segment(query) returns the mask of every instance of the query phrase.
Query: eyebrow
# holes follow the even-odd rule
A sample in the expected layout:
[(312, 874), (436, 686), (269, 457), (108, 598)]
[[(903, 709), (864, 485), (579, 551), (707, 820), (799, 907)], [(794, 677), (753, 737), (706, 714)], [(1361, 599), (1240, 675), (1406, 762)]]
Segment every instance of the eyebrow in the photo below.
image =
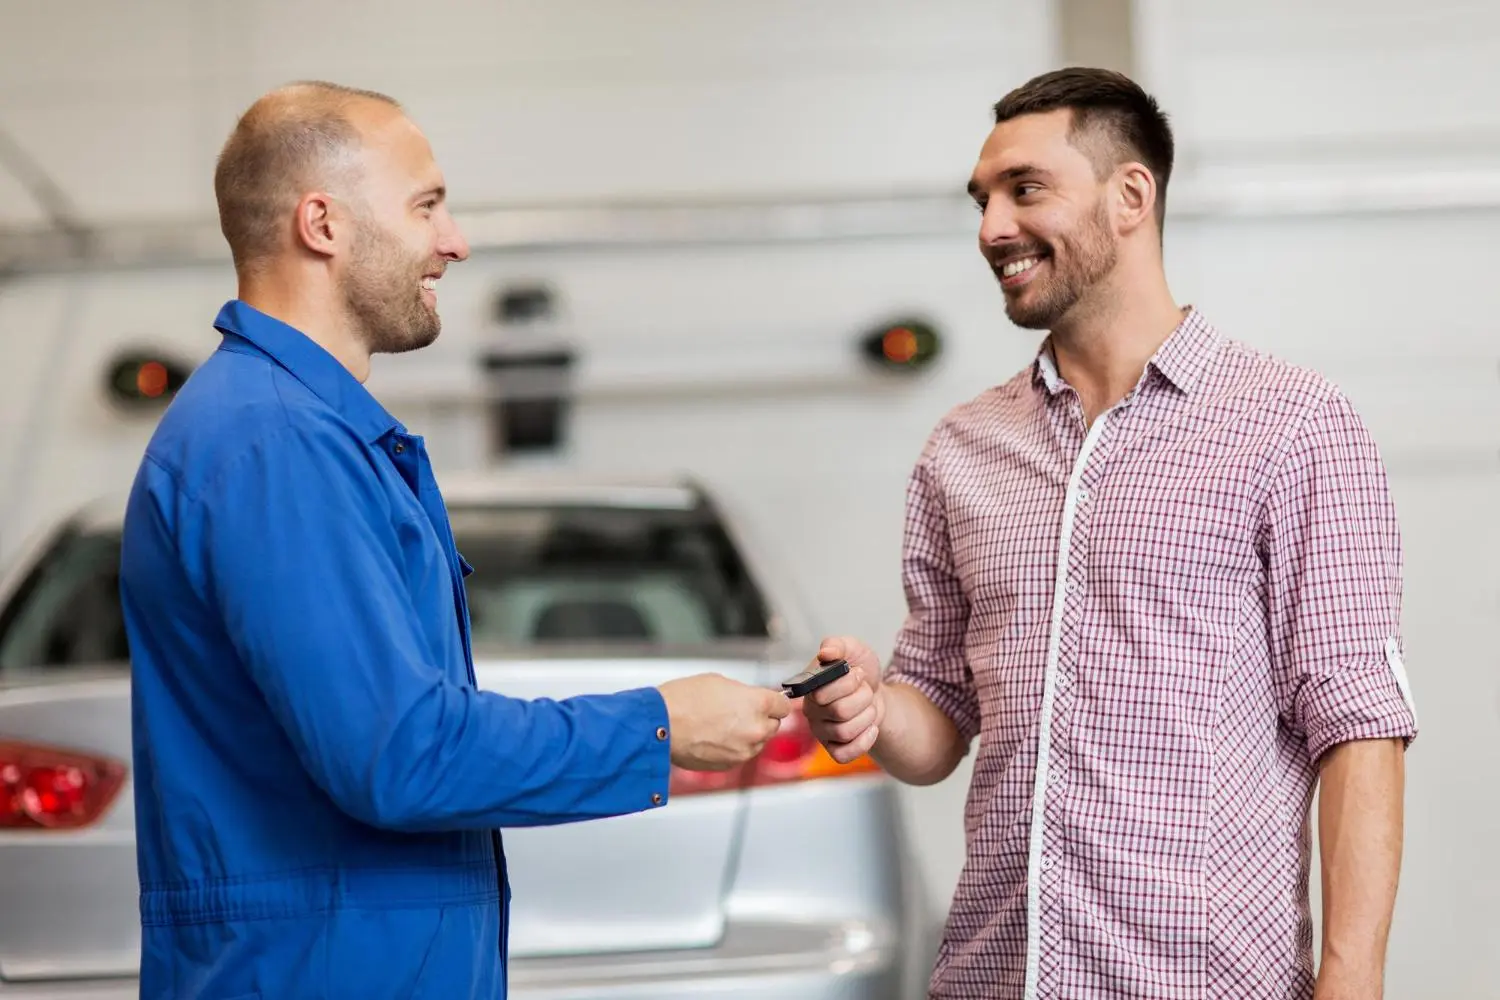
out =
[[(994, 183), (1001, 183), (1026, 177), (1046, 177), (1051, 175), (1047, 170), (1032, 164), (1019, 164), (998, 173), (994, 178)], [(974, 198), (978, 198), (983, 189), (977, 179), (971, 179), (967, 187), (968, 194)]]
[(429, 197), (434, 197), (440, 201), (446, 200), (446, 186), (440, 184), (426, 189), (420, 192), (413, 197), (413, 201), (419, 201)]

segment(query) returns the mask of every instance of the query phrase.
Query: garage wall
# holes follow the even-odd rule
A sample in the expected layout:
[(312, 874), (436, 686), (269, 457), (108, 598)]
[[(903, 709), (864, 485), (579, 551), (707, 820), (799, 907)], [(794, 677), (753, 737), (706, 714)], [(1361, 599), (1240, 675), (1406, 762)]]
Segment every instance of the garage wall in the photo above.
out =
[[(1051, 58), (1050, 7), (1039, 1), (928, 0), (917, 17), (903, 0), (762, 0), (754, 4), (701, 3), (696, 0), (458, 0), (429, 8), (382, 0), (156, 0), (145, 6), (81, 0), (66, 9), (0, 0), (0, 120), (90, 219), (212, 214), (212, 161), (238, 113), (263, 91), (290, 79), (317, 77), (387, 91), (407, 104), (429, 133), (459, 204), (835, 190), (962, 184), (991, 97)], [(0, 223), (34, 212), (13, 188), (0, 188)]]
[[(1500, 8), (1481, 3), (1263, 3), (1251, 8), (1148, 0), (1136, 3), (1139, 72), (1175, 116), (1182, 153), (1167, 244), (1174, 290), (1240, 339), (1323, 370), (1351, 392), (1386, 455), (1407, 542), (1407, 655), (1424, 733), (1411, 754), (1407, 858), (1386, 994), (1394, 1000), (1497, 998), (1495, 954), (1500, 953), (1500, 750), (1500, 530), (1500, 341), (1494, 328), (1500, 244), (1500, 106), (1480, 97), (1500, 86)], [(397, 92), (426, 126), (462, 204), (591, 203), (620, 199), (945, 190), (967, 175), (991, 99), (1052, 60), (1050, 12), (1044, 3), (930, 2), (919, 20), (901, 3), (711, 5), (675, 2), (448, 3), (433, 22), (412, 21), (410, 5), (180, 2), (127, 13), (99, 0), (63, 36), (48, 9), (0, 0), (0, 115), (91, 219), (207, 214), (212, 156), (237, 111), (261, 89), (292, 76), (327, 75)], [(474, 349), (501, 336), (489, 321), (491, 297), (507, 282), (544, 279), (560, 291), (560, 334), (582, 346), (586, 370), (567, 460), (597, 468), (694, 470), (729, 493), (794, 573), (821, 627), (868, 636), (884, 653), (902, 614), (897, 566), (903, 481), (922, 439), (947, 406), (1007, 377), (1032, 354), (1035, 336), (1012, 329), (973, 246), (972, 220), (962, 216), (900, 238), (479, 253), (443, 280), (444, 339), (420, 356), (379, 361), (374, 384), (432, 445), (447, 470), (483, 460), (483, 437), (464, 397)], [(99, 367), (113, 346), (136, 337), (198, 355), (212, 348), (206, 322), (233, 290), (225, 267), (33, 277), (0, 289), (0, 425), (20, 430), (0, 452), (0, 556), (43, 512), (128, 481), (150, 425), (119, 420), (98, 398)], [(948, 355), (930, 378), (911, 383), (869, 382), (858, 369), (852, 339), (869, 325), (915, 309), (932, 316), (948, 336)], [(960, 866), (964, 769), (944, 786), (910, 791), (908, 806), (936, 906), (944, 907)], [(769, 376), (707, 402), (684, 385), (759, 366)], [(307, 43), (357, 21), (400, 47)], [(0, 212), (30, 212), (0, 179)], [(38, 55), (66, 41), (68, 61)]]

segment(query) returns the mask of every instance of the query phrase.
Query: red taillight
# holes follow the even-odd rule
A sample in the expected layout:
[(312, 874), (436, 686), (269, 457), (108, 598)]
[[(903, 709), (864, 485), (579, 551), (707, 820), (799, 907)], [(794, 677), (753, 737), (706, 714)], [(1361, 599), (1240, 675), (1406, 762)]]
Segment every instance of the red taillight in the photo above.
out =
[(848, 764), (838, 764), (813, 736), (799, 707), (794, 705), (792, 713), (783, 720), (781, 727), (755, 759), (739, 767), (723, 772), (695, 772), (672, 768), (670, 795), (679, 796), (789, 783), (820, 778), (870, 773), (880, 769), (867, 754)]
[(94, 823), (112, 803), (124, 780), (125, 767), (116, 761), (53, 747), (0, 741), (0, 829), (74, 829)]

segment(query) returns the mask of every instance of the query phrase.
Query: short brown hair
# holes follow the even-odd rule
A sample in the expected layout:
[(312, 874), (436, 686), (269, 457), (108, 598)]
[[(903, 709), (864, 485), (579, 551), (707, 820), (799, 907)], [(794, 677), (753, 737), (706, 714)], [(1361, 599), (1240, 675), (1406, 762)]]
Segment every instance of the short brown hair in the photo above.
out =
[(1157, 189), (1155, 215), (1159, 228), (1164, 226), (1166, 194), (1174, 159), (1174, 139), (1168, 119), (1155, 100), (1130, 78), (1112, 70), (1071, 66), (1039, 75), (1007, 94), (993, 106), (996, 125), (1021, 116), (1066, 109), (1072, 111), (1069, 140), (1090, 155), (1100, 178), (1123, 162), (1134, 159), (1147, 167), (1155, 178)]
[(305, 190), (322, 185), (330, 175), (349, 168), (350, 154), (360, 146), (360, 133), (348, 114), (356, 102), (374, 101), (400, 108), (399, 102), (381, 93), (313, 79), (291, 83), (261, 97), (240, 118), (217, 160), (214, 183), (221, 228), (238, 271), (253, 269), (277, 248), (279, 231)]

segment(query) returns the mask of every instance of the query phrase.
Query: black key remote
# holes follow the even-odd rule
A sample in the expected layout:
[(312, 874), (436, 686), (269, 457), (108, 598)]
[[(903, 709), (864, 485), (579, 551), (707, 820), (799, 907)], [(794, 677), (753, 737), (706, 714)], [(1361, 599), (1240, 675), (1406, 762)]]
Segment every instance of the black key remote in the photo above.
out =
[(783, 691), (791, 698), (801, 698), (817, 690), (848, 673), (850, 668), (846, 660), (841, 659), (833, 662), (810, 667), (802, 672), (782, 682)]

